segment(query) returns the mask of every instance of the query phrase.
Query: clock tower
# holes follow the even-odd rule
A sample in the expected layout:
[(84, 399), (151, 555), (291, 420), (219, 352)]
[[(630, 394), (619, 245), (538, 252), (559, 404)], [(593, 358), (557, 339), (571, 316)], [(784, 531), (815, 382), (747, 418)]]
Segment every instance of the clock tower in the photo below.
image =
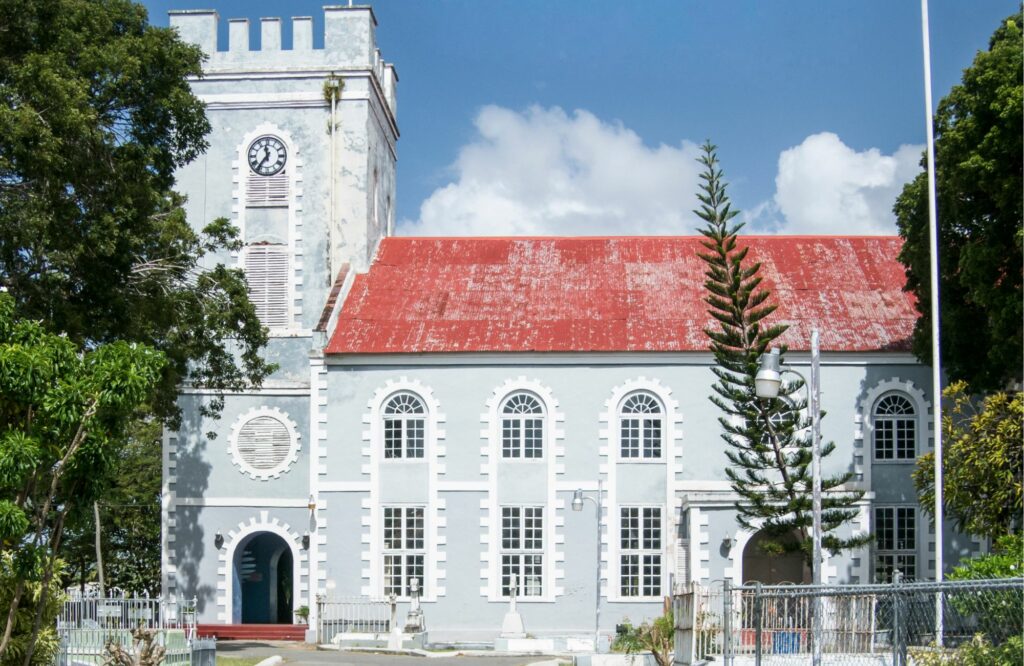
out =
[(370, 7), (325, 7), (322, 47), (314, 44), (314, 20), (310, 17), (291, 18), (290, 41), (280, 18), (261, 18), (258, 35), (251, 35), (248, 19), (230, 19), (227, 44), (218, 45), (218, 13), (205, 10), (171, 12), (170, 23), (183, 39), (199, 46), (207, 56), (203, 77), (192, 82), (193, 92), (205, 102), (212, 129), (207, 153), (178, 172), (178, 188), (188, 195), (187, 216), (198, 229), (219, 216), (234, 221), (240, 232), (243, 250), (218, 260), (245, 268), (252, 300), (272, 336), (291, 338), (311, 336), (333, 284), (350, 270), (365, 270), (379, 240), (393, 231), (397, 129), (395, 117), (395, 67), (383, 61), (375, 43), (376, 20)]

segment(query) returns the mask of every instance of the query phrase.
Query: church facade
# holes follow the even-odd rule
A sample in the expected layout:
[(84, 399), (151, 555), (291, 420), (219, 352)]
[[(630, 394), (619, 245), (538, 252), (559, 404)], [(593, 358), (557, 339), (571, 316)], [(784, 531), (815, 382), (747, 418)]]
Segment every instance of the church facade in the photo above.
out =
[[(292, 19), (291, 48), (284, 49), (280, 19), (262, 19), (260, 50), (250, 50), (248, 21), (230, 21), (225, 50), (217, 49), (218, 16), (212, 12), (174, 12), (170, 24), (209, 55), (204, 77), (192, 83), (213, 125), (208, 153), (180, 171), (178, 181), (194, 225), (223, 216), (237, 223), (245, 247), (220, 261), (246, 269), (253, 301), (272, 338), (266, 353), (279, 369), (262, 387), (227, 396), (220, 420), (202, 418), (199, 407), (215, 397), (200, 387), (181, 388), (182, 429), (164, 434), (163, 583), (165, 597), (196, 598), (203, 624), (286, 623), (305, 605), (315, 626), (316, 597), (396, 598), (406, 606), (415, 578), (432, 640), (495, 640), (512, 593), (530, 634), (593, 634), (595, 605), (603, 634), (624, 620), (654, 617), (675, 585), (693, 581), (801, 581), (806, 575), (801, 562), (761, 556), (756, 535), (738, 528), (717, 409), (710, 402), (712, 361), (702, 329), (707, 325), (697, 238), (395, 238), (396, 72), (376, 50), (374, 13), (367, 7), (327, 7), (322, 47), (314, 48), (312, 19)], [(852, 531), (876, 534), (874, 546), (826, 558), (826, 582), (870, 582), (898, 568), (913, 579), (934, 577), (934, 536), (909, 481), (915, 458), (931, 449), (930, 371), (907, 351), (916, 311), (903, 286), (898, 239), (881, 237), (745, 237), (780, 305), (776, 318), (788, 324), (789, 364), (806, 367), (810, 328), (822, 331), (823, 439), (837, 443), (824, 472), (851, 471), (851, 486), (867, 491)], [(948, 531), (946, 562), (980, 548), (979, 543)], [(577, 491), (600, 505), (571, 510)]]

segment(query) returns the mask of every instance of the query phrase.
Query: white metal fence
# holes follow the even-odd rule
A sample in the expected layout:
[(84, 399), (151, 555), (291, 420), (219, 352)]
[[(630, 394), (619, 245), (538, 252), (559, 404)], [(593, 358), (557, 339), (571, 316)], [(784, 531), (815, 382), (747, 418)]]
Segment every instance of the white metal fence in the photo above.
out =
[(155, 641), (166, 649), (164, 664), (170, 666), (205, 663), (212, 664), (215, 658), (215, 642), (211, 639), (199, 639), (196, 635), (196, 600), (180, 601), (136, 596), (115, 592), (113, 596), (99, 597), (72, 593), (66, 601), (57, 621), (57, 630), (62, 644), (57, 663), (61, 666), (76, 664), (104, 664), (107, 645), (114, 642), (132, 650), (134, 645), (132, 631), (140, 628), (153, 632)]
[(318, 642), (325, 644), (331, 643), (337, 635), (349, 633), (374, 634), (384, 634), (390, 632), (392, 613), (392, 603), (387, 600), (362, 597), (341, 597), (337, 598), (317, 597), (318, 615)]
[[(817, 641), (825, 665), (898, 664), (912, 664), (914, 652), (935, 651), (937, 609), (942, 611), (943, 649), (955, 648), (981, 635), (995, 645), (1024, 634), (1024, 578), (1006, 579), (864, 585), (820, 586), (795, 585), (731, 587), (727, 582), (704, 587), (696, 585), (674, 597), (677, 664), (692, 664), (709, 658), (730, 665), (807, 663)], [(822, 630), (816, 635), (811, 631), (814, 604), (821, 603)]]

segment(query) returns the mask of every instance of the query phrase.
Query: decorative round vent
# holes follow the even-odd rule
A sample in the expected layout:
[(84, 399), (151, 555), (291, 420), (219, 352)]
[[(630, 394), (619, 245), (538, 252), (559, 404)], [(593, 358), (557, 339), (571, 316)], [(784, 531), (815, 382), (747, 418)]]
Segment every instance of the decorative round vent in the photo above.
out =
[(298, 436), (295, 425), (284, 413), (276, 409), (262, 408), (242, 415), (235, 424), (232, 434), (230, 452), (235, 463), (244, 472), (257, 479), (277, 478), (296, 460), (299, 448)]
[(239, 455), (243, 462), (255, 469), (262, 470), (272, 469), (280, 465), (288, 456), (291, 440), (287, 427), (277, 419), (267, 416), (260, 416), (249, 421), (243, 425), (239, 432), (237, 447)]

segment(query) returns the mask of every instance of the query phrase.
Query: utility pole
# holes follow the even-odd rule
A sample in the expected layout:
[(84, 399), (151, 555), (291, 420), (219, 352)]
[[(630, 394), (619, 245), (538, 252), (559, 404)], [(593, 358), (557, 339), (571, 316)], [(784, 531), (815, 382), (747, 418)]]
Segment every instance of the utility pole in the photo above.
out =
[(101, 545), (101, 528), (98, 501), (94, 501), (94, 508), (95, 534), (95, 545), (100, 599), (105, 597), (105, 589), (104, 574)]

